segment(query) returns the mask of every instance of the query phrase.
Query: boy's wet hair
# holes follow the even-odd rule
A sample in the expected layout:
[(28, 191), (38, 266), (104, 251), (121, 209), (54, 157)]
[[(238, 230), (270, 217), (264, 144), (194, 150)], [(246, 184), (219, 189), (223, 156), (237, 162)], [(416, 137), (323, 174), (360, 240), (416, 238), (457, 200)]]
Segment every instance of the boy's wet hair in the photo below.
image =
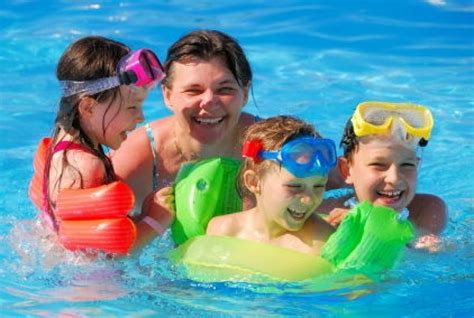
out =
[(343, 156), (347, 158), (351, 158), (350, 157), (358, 145), (359, 143), (359, 139), (356, 135), (354, 131), (353, 125), (351, 120), (352, 116), (346, 123), (341, 140), (339, 145), (341, 149), (342, 147), (343, 152)]
[(174, 62), (187, 63), (198, 60), (208, 61), (216, 57), (221, 58), (225, 66), (230, 70), (240, 87), (245, 88), (251, 83), (252, 77), (252, 70), (243, 50), (237, 40), (222, 32), (214, 30), (196, 30), (185, 35), (176, 41), (168, 50), (166, 60), (164, 64), (165, 71), (167, 75), (161, 83), (170, 89), (173, 81), (173, 66)]
[[(248, 127), (242, 138), (242, 144), (247, 141), (257, 139), (261, 141), (265, 150), (279, 150), (286, 143), (299, 137), (308, 136), (322, 138), (316, 130), (314, 126), (296, 117), (291, 116), (281, 115), (262, 120), (255, 123)], [(245, 158), (242, 165), (239, 173), (238, 184), (240, 193), (242, 197), (253, 197), (253, 194), (248, 190), (243, 182), (243, 173), (248, 170), (253, 170), (260, 175), (270, 167), (276, 163), (273, 161), (265, 160), (259, 163), (255, 163), (251, 158)]]

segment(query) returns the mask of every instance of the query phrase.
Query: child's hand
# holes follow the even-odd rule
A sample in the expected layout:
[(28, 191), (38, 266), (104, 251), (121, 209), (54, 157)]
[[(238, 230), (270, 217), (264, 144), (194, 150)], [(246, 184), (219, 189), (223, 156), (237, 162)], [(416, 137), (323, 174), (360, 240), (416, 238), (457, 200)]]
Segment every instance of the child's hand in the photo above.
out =
[(342, 221), (346, 215), (349, 211), (349, 209), (343, 208), (335, 208), (329, 212), (329, 214), (323, 219), (331, 225), (335, 227), (337, 227)]
[(427, 234), (429, 235), (424, 235), (420, 237), (413, 242), (412, 246), (417, 249), (422, 249), (426, 250), (431, 253), (439, 252), (440, 251), (442, 246), (442, 242), (440, 238), (437, 236), (433, 234)]
[(175, 216), (174, 191), (173, 187), (166, 187), (154, 192), (150, 193), (143, 202), (142, 208), (142, 212), (145, 216), (149, 216), (158, 222), (164, 227), (169, 227), (173, 221)]

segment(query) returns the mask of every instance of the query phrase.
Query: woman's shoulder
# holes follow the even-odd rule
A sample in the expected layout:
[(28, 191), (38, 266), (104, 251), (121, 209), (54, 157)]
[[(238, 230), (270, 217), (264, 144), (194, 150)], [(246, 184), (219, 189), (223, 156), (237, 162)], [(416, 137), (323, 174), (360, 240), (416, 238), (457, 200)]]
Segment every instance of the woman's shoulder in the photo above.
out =
[(239, 122), (241, 129), (245, 129), (256, 122), (260, 120), (261, 120), (261, 118), (257, 116), (250, 114), (251, 113), (242, 112)]

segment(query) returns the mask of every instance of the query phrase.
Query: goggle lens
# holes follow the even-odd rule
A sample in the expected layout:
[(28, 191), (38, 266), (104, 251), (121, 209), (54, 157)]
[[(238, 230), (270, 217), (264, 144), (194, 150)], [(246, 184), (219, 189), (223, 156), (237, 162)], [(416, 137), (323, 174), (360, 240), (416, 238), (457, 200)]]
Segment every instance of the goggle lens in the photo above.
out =
[(163, 68), (154, 53), (148, 50), (145, 50), (140, 56), (139, 58), (140, 64), (144, 70), (149, 79), (156, 81), (157, 81), (161, 80), (164, 76), (164, 72)]
[(409, 134), (429, 140), (433, 124), (433, 119), (430, 111), (425, 107), (419, 105), (404, 103), (399, 104), (382, 102), (366, 102), (358, 105), (353, 117), (352, 121), (356, 135), (360, 137), (371, 134), (379, 134), (389, 132), (395, 121), (399, 121), (406, 129)]
[(337, 158), (334, 142), (329, 139), (306, 137), (300, 137), (285, 144), (280, 151), (266, 151), (262, 150), (258, 152), (257, 156), (264, 159), (274, 160), (281, 163), (283, 167), (298, 178), (303, 178), (313, 176), (323, 176), (328, 174), (329, 170), (335, 166)]

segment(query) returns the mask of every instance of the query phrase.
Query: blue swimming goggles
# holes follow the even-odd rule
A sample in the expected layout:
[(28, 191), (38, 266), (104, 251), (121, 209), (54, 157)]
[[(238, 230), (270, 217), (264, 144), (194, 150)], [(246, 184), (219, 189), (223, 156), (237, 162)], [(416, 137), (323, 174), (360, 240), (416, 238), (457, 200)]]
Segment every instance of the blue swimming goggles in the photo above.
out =
[(292, 174), (299, 178), (303, 178), (313, 176), (324, 176), (328, 174), (330, 169), (336, 166), (337, 158), (335, 143), (329, 139), (309, 137), (300, 137), (284, 144), (280, 151), (274, 151), (264, 150), (262, 140), (252, 140), (245, 142), (242, 153), (243, 157), (252, 158), (257, 164), (263, 160), (272, 160), (278, 162)]

